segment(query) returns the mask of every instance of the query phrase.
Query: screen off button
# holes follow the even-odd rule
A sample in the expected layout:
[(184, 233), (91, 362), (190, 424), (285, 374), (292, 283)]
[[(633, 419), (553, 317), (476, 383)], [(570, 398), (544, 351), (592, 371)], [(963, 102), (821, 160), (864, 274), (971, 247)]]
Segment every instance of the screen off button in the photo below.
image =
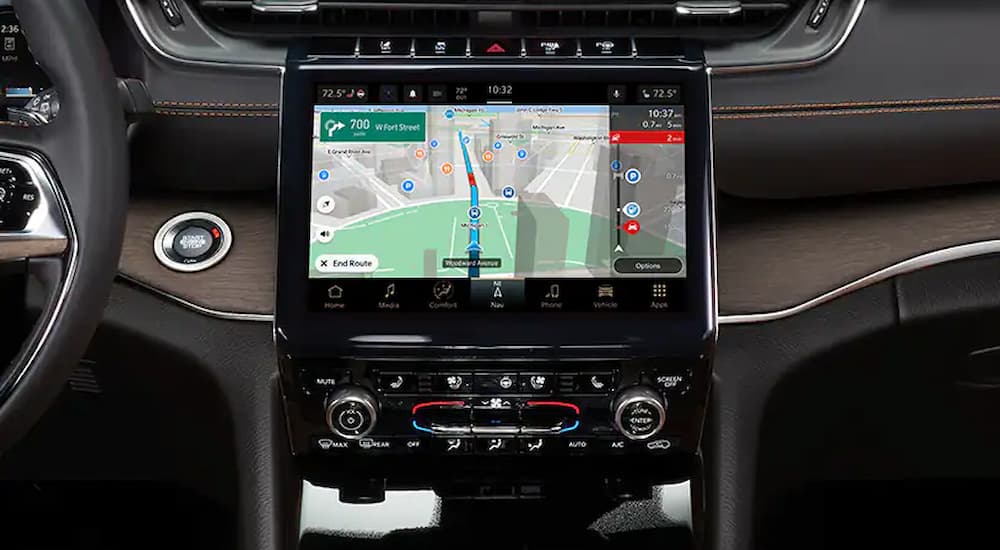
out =
[(379, 261), (377, 256), (369, 254), (321, 254), (315, 258), (315, 266), (318, 271), (324, 273), (373, 273), (378, 269)]
[(675, 274), (681, 272), (683, 264), (680, 259), (674, 258), (620, 258), (614, 261), (614, 268), (616, 272), (623, 274)]

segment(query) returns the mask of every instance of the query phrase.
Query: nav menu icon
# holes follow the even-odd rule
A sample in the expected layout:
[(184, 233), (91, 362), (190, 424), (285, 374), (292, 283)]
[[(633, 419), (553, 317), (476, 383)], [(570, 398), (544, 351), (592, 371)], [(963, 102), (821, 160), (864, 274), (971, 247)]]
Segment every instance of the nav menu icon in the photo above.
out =
[(523, 306), (525, 293), (523, 280), (501, 279), (503, 280), (473, 280), (471, 287), (471, 295), (473, 306), (479, 309), (498, 311), (519, 309)]

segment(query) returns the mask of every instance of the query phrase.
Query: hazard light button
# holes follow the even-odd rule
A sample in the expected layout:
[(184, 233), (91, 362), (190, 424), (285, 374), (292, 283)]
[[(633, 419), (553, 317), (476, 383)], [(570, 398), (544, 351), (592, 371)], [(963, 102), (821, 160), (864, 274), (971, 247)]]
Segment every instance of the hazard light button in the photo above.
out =
[(522, 52), (522, 45), (520, 39), (486, 38), (480, 38), (476, 39), (472, 39), (470, 49), (473, 56), (486, 57), (519, 57)]

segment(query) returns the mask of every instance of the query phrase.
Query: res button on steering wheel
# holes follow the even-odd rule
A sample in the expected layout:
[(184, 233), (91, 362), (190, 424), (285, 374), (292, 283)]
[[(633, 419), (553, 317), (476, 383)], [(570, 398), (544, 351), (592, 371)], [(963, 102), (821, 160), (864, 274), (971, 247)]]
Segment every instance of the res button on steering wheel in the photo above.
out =
[(161, 226), (154, 240), (154, 252), (158, 260), (167, 268), (182, 272), (195, 272), (207, 269), (221, 262), (228, 253), (233, 241), (232, 232), (227, 223), (216, 215), (204, 212), (189, 212), (171, 218)]

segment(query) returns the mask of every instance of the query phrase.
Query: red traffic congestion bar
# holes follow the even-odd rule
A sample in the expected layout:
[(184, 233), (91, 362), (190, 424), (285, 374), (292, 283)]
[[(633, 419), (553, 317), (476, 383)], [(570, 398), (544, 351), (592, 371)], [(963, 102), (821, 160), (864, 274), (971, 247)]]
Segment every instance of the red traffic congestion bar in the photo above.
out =
[(647, 131), (639, 130), (616, 130), (609, 133), (610, 144), (685, 144), (685, 131), (673, 131), (651, 130)]

